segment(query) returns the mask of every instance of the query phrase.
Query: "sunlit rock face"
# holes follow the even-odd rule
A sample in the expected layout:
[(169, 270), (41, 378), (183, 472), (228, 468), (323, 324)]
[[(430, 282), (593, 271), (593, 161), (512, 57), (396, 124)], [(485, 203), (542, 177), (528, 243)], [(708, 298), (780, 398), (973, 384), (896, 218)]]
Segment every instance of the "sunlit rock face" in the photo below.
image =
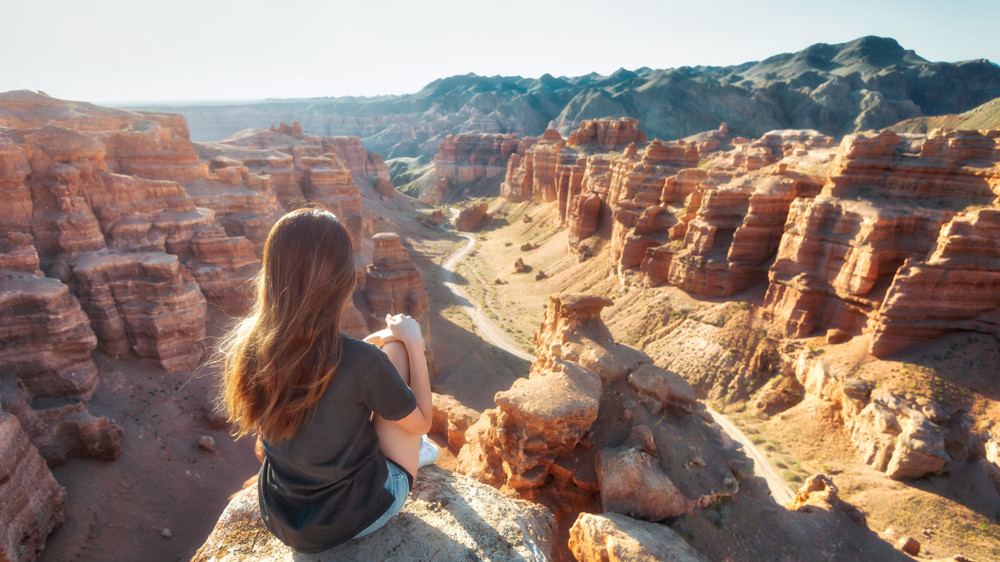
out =
[(678, 375), (656, 367), (646, 354), (614, 342), (599, 312), (612, 301), (602, 297), (574, 294), (553, 296), (535, 336), (536, 356), (529, 376), (496, 395), (497, 408), (488, 410), (466, 432), (466, 444), (459, 452), (459, 471), (527, 498), (532, 498), (550, 505), (558, 515), (599, 508), (651, 521), (685, 513), (738, 490), (737, 482), (748, 474), (749, 466), (744, 456), (723, 446), (719, 433), (704, 420), (704, 406), (695, 399), (693, 389)]
[[(848, 335), (872, 334), (870, 351), (881, 357), (957, 329), (999, 334), (995, 257), (997, 196), (1000, 191), (998, 131), (934, 131), (927, 135), (901, 135), (889, 132), (848, 135), (839, 145), (830, 137), (811, 130), (778, 130), (757, 139), (731, 138), (726, 126), (678, 141), (655, 141), (610, 152), (584, 143), (568, 143), (554, 130), (527, 144), (522, 155), (511, 157), (502, 193), (509, 201), (557, 201), (561, 220), (569, 233), (569, 249), (585, 260), (606, 244), (622, 284), (675, 285), (693, 294), (725, 298), (759, 282), (768, 284), (764, 314), (778, 335), (800, 337), (835, 328)], [(575, 138), (600, 138), (582, 127)]]
[(456, 473), (433, 466), (421, 469), (408, 500), (399, 514), (391, 518), (382, 529), (364, 538), (350, 541), (318, 554), (302, 554), (283, 544), (267, 530), (259, 512), (256, 488), (250, 487), (236, 494), (221, 516), (212, 532), (193, 557), (193, 561), (265, 561), (384, 560), (401, 556), (416, 560), (522, 560), (536, 562), (551, 560), (556, 523), (551, 513), (540, 505), (507, 497), (491, 487)]
[(518, 151), (520, 144), (517, 134), (463, 133), (447, 136), (441, 140), (437, 153), (434, 157), (434, 166), (438, 179), (439, 187), (432, 196), (435, 202), (451, 201), (474, 192), (478, 195), (488, 196), (497, 194), (496, 189), (504, 178), (509, 158)]
[[(996, 247), (996, 199), (1000, 184), (995, 167), (1000, 158), (997, 140), (1000, 132), (936, 131), (927, 136), (902, 136), (889, 132), (848, 136), (840, 145), (827, 181), (818, 197), (794, 201), (770, 276), (765, 310), (780, 333), (801, 337), (820, 329), (838, 328), (851, 333), (872, 333), (871, 352), (880, 357), (959, 328), (998, 334), (996, 285), (997, 259), (985, 247)], [(915, 301), (920, 300), (921, 312), (914, 313)], [(935, 296), (928, 299), (929, 288), (934, 286)]]

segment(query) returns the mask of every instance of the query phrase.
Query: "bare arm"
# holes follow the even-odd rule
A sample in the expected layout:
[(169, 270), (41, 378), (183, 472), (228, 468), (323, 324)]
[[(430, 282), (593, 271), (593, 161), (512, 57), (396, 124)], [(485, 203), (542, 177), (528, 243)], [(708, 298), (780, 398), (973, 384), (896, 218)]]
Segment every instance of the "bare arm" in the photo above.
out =
[(409, 365), (408, 384), (416, 397), (416, 407), (408, 416), (394, 422), (409, 433), (419, 435), (429, 432), (432, 423), (433, 411), (428, 369), (424, 350), (425, 343), (418, 324), (410, 316), (398, 315), (388, 319), (387, 324), (394, 337), (405, 344), (406, 357), (392, 357), (401, 351), (398, 346), (389, 346), (386, 350), (394, 364), (405, 364)]

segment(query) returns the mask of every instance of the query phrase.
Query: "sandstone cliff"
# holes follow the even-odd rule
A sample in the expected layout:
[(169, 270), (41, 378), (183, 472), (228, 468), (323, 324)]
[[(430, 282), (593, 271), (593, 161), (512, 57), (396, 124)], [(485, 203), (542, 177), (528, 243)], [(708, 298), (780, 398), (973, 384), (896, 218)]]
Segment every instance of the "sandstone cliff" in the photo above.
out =
[(248, 488), (237, 494), (223, 513), (212, 533), (194, 556), (193, 561), (294, 560), (383, 560), (397, 558), (417, 560), (549, 560), (554, 529), (554, 518), (545, 508), (530, 502), (509, 499), (490, 487), (458, 474), (432, 466), (420, 470), (410, 497), (399, 514), (392, 518), (383, 528), (367, 537), (347, 543), (316, 555), (302, 555), (285, 546), (266, 530), (260, 517), (255, 486)]
[[(290, 203), (311, 200), (326, 204), (340, 216), (357, 242), (359, 270), (363, 268), (374, 220), (364, 218), (358, 181), (377, 189), (388, 181), (388, 170), (379, 156), (365, 152), (358, 139), (298, 136), (296, 130), (248, 133), (227, 146), (199, 147), (189, 141), (186, 123), (182, 116), (119, 110), (66, 101), (31, 92), (0, 93), (0, 294), (0, 371), (0, 387), (5, 427), (18, 426), (17, 459), (30, 459), (29, 449), (53, 466), (74, 455), (113, 459), (121, 453), (125, 436), (120, 425), (89, 413), (87, 404), (98, 385), (98, 370), (90, 354), (96, 349), (113, 359), (133, 356), (150, 360), (166, 371), (191, 371), (202, 363), (207, 324), (212, 308), (236, 315), (245, 312), (250, 279), (260, 268), (259, 254), (269, 229)], [(46, 514), (3, 514), (5, 523), (36, 517), (35, 529), (16, 527), (31, 553), (16, 551), (11, 558), (33, 557), (65, 510), (65, 500), (53, 498)], [(419, 299), (420, 280), (404, 279), (415, 316), (427, 315), (426, 295)], [(352, 306), (343, 329), (359, 338), (368, 331), (361, 314)], [(32, 473), (40, 494), (53, 495), (43, 473)], [(242, 148), (241, 140), (254, 139), (261, 147)], [(23, 469), (10, 465), (11, 475)]]
[(45, 462), (21, 428), (17, 418), (0, 411), (0, 497), (4, 498), (0, 505), (0, 519), (3, 523), (0, 533), (0, 559), (17, 561), (36, 559), (42, 551), (46, 536), (65, 519), (66, 506), (65, 491), (54, 479)]
[[(566, 143), (552, 130), (511, 159), (502, 193), (510, 201), (558, 202), (559, 217), (569, 234), (570, 249), (585, 259), (606, 243), (621, 283), (671, 284), (695, 294), (724, 298), (758, 282), (768, 281), (765, 313), (777, 334), (799, 337), (827, 329), (872, 334), (871, 352), (881, 357), (958, 328), (997, 334), (996, 262), (986, 248), (996, 244), (996, 196), (1000, 194), (998, 132), (936, 131), (929, 135), (903, 137), (890, 132), (852, 135), (836, 146), (832, 138), (810, 131), (774, 131), (757, 140), (730, 138), (725, 128), (676, 142), (652, 141), (643, 149), (629, 145), (623, 153), (588, 153)], [(939, 307), (921, 307), (933, 286)]]
[(506, 171), (508, 159), (517, 151), (520, 144), (517, 134), (464, 133), (456, 135), (448, 135), (439, 143), (438, 152), (434, 156), (434, 166), (440, 187), (429, 197), (434, 203), (448, 202), (468, 196), (492, 196), (498, 194), (498, 188)]

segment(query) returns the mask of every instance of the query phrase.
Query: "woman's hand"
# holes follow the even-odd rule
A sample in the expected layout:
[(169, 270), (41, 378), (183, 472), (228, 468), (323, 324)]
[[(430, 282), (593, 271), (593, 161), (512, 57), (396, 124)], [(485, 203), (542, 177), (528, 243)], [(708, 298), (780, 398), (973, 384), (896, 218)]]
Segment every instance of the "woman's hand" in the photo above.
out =
[(406, 315), (398, 314), (394, 316), (390, 315), (386, 315), (386, 322), (391, 335), (400, 340), (409, 347), (414, 346), (417, 350), (422, 350), (424, 345), (424, 340), (419, 325), (412, 317)]
[(385, 328), (368, 335), (362, 340), (380, 348), (387, 343), (400, 340), (394, 335), (393, 335), (389, 328)]

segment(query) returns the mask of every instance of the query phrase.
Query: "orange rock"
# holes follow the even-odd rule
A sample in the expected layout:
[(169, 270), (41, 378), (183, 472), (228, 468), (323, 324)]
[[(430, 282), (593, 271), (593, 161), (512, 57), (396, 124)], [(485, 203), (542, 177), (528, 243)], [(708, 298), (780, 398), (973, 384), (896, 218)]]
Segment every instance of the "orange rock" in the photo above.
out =
[(4, 522), (4, 527), (0, 535), (0, 556), (7, 560), (35, 560), (41, 555), (47, 535), (63, 522), (66, 514), (66, 491), (56, 481), (45, 462), (22, 429), (16, 417), (7, 414), (0, 409), (0, 469), (5, 476), (0, 482), (0, 493), (4, 499), (0, 504), (0, 517)]
[(480, 203), (470, 203), (462, 208), (455, 220), (455, 229), (462, 231), (472, 231), (481, 227), (490, 220), (488, 212), (488, 203), (482, 202)]
[(613, 149), (623, 147), (631, 143), (645, 143), (647, 139), (645, 134), (638, 128), (639, 123), (638, 119), (624, 117), (619, 119), (609, 118), (604, 118), (593, 120), (586, 120), (581, 122), (577, 130), (571, 133), (567, 141), (567, 145), (574, 146), (593, 144), (600, 149)]
[(447, 135), (439, 144), (438, 152), (434, 157), (435, 170), (439, 178), (448, 179), (448, 192), (442, 193), (439, 201), (448, 200), (452, 198), (449, 194), (461, 189), (483, 179), (499, 178), (505, 175), (509, 158), (519, 147), (518, 135), (514, 134), (464, 133), (456, 135)]

